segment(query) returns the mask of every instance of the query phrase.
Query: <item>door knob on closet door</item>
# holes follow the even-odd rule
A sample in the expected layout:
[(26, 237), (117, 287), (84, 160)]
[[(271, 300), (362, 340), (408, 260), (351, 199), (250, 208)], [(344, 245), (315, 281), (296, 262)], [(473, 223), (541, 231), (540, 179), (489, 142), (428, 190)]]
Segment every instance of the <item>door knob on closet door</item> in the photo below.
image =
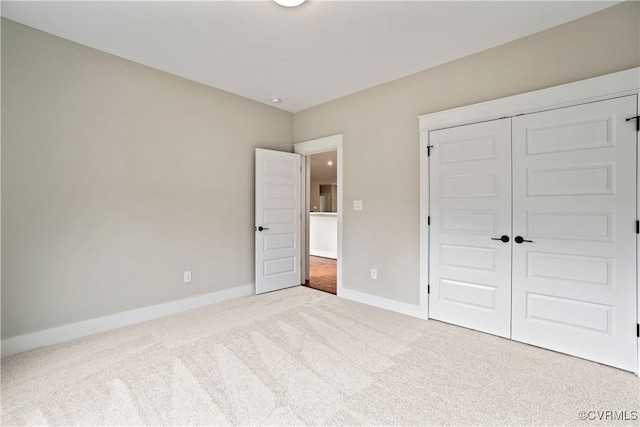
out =
[(524, 242), (528, 242), (531, 243), (534, 241), (530, 240), (527, 240), (522, 237), (523, 236), (516, 236), (514, 239), (516, 243), (520, 244)]
[(270, 229), (262, 226), (261, 226), (257, 227), (258, 232), (259, 231), (268, 230)]
[(492, 240), (499, 240), (505, 243), (509, 242), (510, 238), (506, 235), (504, 235), (499, 238), (492, 238)]

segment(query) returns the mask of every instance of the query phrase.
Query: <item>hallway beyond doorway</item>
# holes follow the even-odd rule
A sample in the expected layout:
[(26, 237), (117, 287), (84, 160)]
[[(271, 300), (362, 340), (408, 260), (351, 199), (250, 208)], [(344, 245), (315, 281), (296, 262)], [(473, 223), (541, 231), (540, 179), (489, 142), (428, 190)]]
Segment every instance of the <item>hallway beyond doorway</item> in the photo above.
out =
[(337, 287), (337, 271), (336, 267), (337, 261), (333, 259), (314, 256), (310, 256), (309, 259), (310, 270), (309, 279), (306, 283), (306, 286), (319, 290), (330, 293), (335, 295)]

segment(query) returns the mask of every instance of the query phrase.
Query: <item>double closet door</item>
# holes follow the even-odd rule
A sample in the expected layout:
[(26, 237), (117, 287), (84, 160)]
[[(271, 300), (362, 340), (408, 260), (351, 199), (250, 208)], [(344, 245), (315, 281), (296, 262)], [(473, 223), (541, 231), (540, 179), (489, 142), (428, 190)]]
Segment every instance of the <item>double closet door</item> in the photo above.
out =
[(636, 115), (637, 101), (636, 95), (430, 132), (430, 204), (429, 313), (432, 318), (633, 371), (637, 368), (636, 308), (636, 129), (624, 118)]

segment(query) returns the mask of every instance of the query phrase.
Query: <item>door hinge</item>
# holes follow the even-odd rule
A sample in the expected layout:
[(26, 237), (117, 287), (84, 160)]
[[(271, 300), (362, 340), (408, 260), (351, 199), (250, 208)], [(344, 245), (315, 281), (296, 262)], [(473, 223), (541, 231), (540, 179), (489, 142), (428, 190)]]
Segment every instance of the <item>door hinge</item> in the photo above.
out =
[(633, 117), (628, 118), (624, 121), (627, 121), (636, 120), (636, 131), (639, 132), (640, 132), (640, 116), (635, 116)]
[(431, 224), (430, 216), (428, 216), (428, 218), (427, 225), (430, 226)]
[(427, 148), (427, 154), (429, 157), (431, 153), (431, 149), (435, 147), (432, 145), (428, 145)]
[(636, 221), (636, 234), (640, 234), (640, 221)]
[(430, 286), (428, 283), (427, 292), (429, 295), (430, 293)]
[(637, 337), (640, 338), (640, 324), (637, 324)]

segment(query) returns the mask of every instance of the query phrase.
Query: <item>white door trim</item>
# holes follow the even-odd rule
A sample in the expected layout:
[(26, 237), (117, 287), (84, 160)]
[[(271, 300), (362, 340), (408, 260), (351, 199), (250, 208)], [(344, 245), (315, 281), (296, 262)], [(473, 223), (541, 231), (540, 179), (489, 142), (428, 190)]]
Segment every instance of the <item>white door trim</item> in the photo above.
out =
[[(467, 124), (574, 105), (627, 95), (640, 93), (640, 67), (628, 70), (554, 87), (458, 108), (419, 116), (420, 145), (419, 149), (420, 161), (420, 308), (428, 315), (428, 300), (427, 289), (429, 274), (429, 227), (427, 223), (429, 214), (429, 162), (427, 156), (427, 148), (429, 144), (429, 131)], [(637, 318), (640, 322), (640, 285), (636, 283), (638, 297)], [(636, 373), (640, 375), (640, 357)], [(637, 263), (640, 267), (640, 255)], [(640, 355), (640, 337), (638, 343)], [(640, 203), (638, 207), (640, 213)]]
[[(330, 151), (337, 151), (337, 227), (338, 231), (337, 244), (337, 287), (336, 291), (338, 296), (342, 296), (343, 291), (342, 284), (342, 244), (343, 202), (343, 133), (329, 136), (312, 140), (305, 141), (294, 144), (294, 153), (300, 154), (304, 156)], [(307, 200), (306, 187), (305, 183), (307, 173), (305, 168), (302, 175), (302, 208), (301, 235), (304, 241), (302, 245), (303, 254), (301, 259), (308, 260), (309, 250), (308, 234), (306, 232), (309, 207)], [(306, 276), (306, 261), (303, 265), (303, 280)], [(301, 163), (306, 164), (306, 160)]]
[[(637, 298), (637, 305), (638, 311), (636, 321), (640, 325), (640, 269), (639, 271), (640, 263), (640, 239), (637, 239), (637, 246), (636, 253), (637, 257), (636, 272), (638, 279), (636, 292)], [(637, 152), (637, 161), (636, 165), (637, 175), (637, 188), (639, 193), (637, 197), (637, 202), (638, 204), (636, 214), (640, 220), (640, 172), (638, 172), (638, 165), (640, 165), (640, 148)], [(638, 369), (636, 372), (640, 378), (640, 337), (637, 338), (638, 344)], [(637, 107), (636, 114), (640, 114), (640, 95), (637, 98)], [(640, 134), (636, 132), (636, 144), (640, 144)], [(640, 335), (640, 329), (637, 334)], [(640, 118), (636, 119), (640, 121)], [(636, 125), (640, 127), (640, 124)]]

